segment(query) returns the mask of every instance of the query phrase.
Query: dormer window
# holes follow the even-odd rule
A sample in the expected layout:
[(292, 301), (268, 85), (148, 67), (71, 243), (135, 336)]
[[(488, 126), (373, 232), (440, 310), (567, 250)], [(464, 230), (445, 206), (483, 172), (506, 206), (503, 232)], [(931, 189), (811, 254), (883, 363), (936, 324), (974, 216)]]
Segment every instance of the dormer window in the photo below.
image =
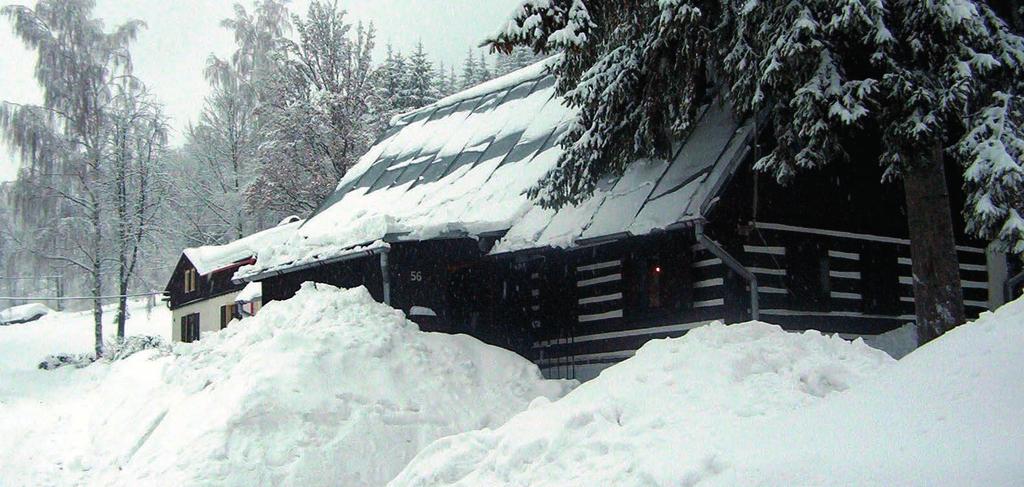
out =
[(195, 269), (186, 269), (184, 276), (184, 293), (190, 293), (196, 291), (197, 287), (197, 273)]

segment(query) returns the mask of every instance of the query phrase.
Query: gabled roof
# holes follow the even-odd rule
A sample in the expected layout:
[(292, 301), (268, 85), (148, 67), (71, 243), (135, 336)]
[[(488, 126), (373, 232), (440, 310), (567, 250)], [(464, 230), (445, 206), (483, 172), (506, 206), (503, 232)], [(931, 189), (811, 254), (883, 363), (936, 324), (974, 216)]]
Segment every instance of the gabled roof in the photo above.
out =
[(301, 225), (302, 220), (296, 217), (288, 217), (276, 226), (247, 236), (223, 245), (211, 245), (184, 249), (183, 253), (196, 269), (201, 276), (229, 267), (242, 261), (256, 257), (265, 248), (275, 246), (287, 240), (291, 235)]
[(678, 146), (674, 159), (633, 163), (621, 177), (608, 178), (588, 201), (558, 211), (542, 209), (523, 194), (554, 166), (563, 151), (556, 142), (575, 119), (575, 111), (566, 107), (555, 93), (555, 78), (546, 70), (547, 60), (449, 97), (431, 105), (395, 118), (382, 138), (339, 183), (337, 189), (290, 239), (260, 254), (257, 264), (241, 268), (235, 278), (251, 278), (332, 259), (358, 246), (370, 247), (388, 237), (417, 240), (456, 235), (473, 236), (506, 234), (495, 246), (494, 253), (550, 246), (569, 247), (591, 239), (624, 234), (641, 234), (698, 218), (747, 147), (751, 131), (748, 125), (740, 126), (732, 118), (728, 108), (713, 104), (705, 109), (691, 136)]

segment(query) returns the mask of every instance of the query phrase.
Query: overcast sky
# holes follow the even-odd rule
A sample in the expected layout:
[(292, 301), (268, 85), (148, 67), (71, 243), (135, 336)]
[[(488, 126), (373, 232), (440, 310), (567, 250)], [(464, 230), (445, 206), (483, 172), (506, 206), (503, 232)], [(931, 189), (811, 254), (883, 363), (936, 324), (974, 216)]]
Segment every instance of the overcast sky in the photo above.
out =
[[(218, 25), (220, 20), (231, 15), (232, 0), (97, 0), (96, 14), (110, 26), (131, 18), (141, 19), (148, 24), (133, 47), (136, 73), (165, 104), (175, 130), (173, 141), (181, 142), (181, 131), (198, 113), (208, 88), (202, 76), (202, 69), (209, 53), (225, 55), (233, 49), (232, 35)], [(469, 47), (478, 45), (484, 38), (498, 29), (520, 0), (338, 0), (338, 4), (349, 13), (349, 21), (373, 22), (377, 30), (379, 50), (389, 41), (405, 53), (420, 39), (435, 61), (461, 64)], [(11, 33), (10, 25), (4, 17), (0, 22), (0, 100), (24, 103), (38, 103), (42, 97), (32, 76), (34, 58)], [(11, 161), (5, 148), (0, 147), (0, 180), (12, 180), (16, 172), (16, 164)], [(292, 12), (304, 13), (309, 0), (292, 0)], [(252, 0), (242, 0), (243, 5), (250, 6)]]

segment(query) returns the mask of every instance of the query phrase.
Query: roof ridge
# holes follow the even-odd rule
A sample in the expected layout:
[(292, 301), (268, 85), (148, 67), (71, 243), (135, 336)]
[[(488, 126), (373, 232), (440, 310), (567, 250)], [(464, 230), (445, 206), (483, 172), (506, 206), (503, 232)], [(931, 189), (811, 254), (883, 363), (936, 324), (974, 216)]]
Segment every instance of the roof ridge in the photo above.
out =
[(539, 80), (549, 75), (549, 68), (557, 59), (561, 58), (561, 54), (555, 54), (527, 66), (465, 89), (447, 96), (429, 104), (394, 116), (389, 122), (389, 127), (395, 126), (427, 110), (435, 110), (448, 107), (462, 102), (491, 94), (504, 89), (510, 89), (527, 82)]

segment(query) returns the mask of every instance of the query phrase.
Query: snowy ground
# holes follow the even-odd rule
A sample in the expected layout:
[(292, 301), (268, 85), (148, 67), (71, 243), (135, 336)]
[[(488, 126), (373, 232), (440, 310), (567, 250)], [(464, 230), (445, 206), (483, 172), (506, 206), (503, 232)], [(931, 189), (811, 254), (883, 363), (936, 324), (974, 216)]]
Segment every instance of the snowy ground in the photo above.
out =
[[(12, 390), (0, 406), (0, 485), (384, 485), (425, 445), (443, 436), (486, 427), (496, 428), (539, 396), (557, 399), (573, 384), (542, 379), (535, 365), (514, 354), (467, 337), (421, 332), (398, 311), (373, 301), (365, 288), (344, 291), (326, 286), (306, 286), (290, 301), (269, 303), (259, 313), (193, 344), (177, 344), (172, 352), (144, 351), (114, 364), (98, 363), (81, 370), (38, 371), (27, 369), (35, 359), (17, 361), (18, 374), (2, 376)], [(51, 353), (57, 345), (32, 345), (41, 352)], [(158, 322), (169, 325), (166, 315)]]
[(760, 323), (700, 328), (679, 339), (648, 342), (635, 357), (611, 368), (553, 404), (540, 401), (499, 429), (479, 431), (442, 439), (425, 449), (391, 485), (672, 486), (752, 485), (991, 486), (1023, 485), (1024, 479), (1024, 377), (1024, 298), (953, 331), (896, 362), (857, 343), (847, 343), (812, 332), (797, 335)]
[[(0, 409), (15, 399), (30, 396), (33, 390), (44, 391), (69, 387), (69, 377), (80, 375), (65, 371), (48, 372), (36, 370), (37, 365), (48, 355), (59, 353), (80, 354), (91, 353), (94, 349), (94, 332), (92, 311), (77, 312), (52, 312), (36, 321), (0, 327)], [(147, 310), (145, 301), (131, 301), (129, 305), (129, 318), (126, 323), (126, 335), (158, 335), (165, 340), (170, 340), (170, 312), (163, 303), (157, 302), (155, 307)], [(113, 322), (115, 307), (107, 306), (104, 316), (104, 334), (109, 340), (116, 336), (116, 326)]]
[[(702, 327), (679, 339), (651, 341), (633, 357), (565, 395), (570, 384), (541, 380), (536, 368), (521, 358), (468, 337), (419, 332), (395, 310), (374, 302), (363, 289), (304, 288), (295, 299), (266, 306), (259, 316), (242, 321), (195, 344), (178, 344), (172, 352), (146, 351), (114, 364), (100, 363), (78, 370), (36, 371), (35, 366), (47, 353), (91, 350), (91, 317), (86, 313), (57, 313), (32, 323), (0, 328), (0, 485), (374, 485), (581, 485), (1020, 485), (1024, 475), (1024, 378), (1024, 299), (963, 326), (897, 361), (865, 345), (815, 333), (793, 334), (763, 323)], [(147, 321), (144, 308), (135, 306), (129, 334), (168, 334), (170, 313), (159, 307)]]

